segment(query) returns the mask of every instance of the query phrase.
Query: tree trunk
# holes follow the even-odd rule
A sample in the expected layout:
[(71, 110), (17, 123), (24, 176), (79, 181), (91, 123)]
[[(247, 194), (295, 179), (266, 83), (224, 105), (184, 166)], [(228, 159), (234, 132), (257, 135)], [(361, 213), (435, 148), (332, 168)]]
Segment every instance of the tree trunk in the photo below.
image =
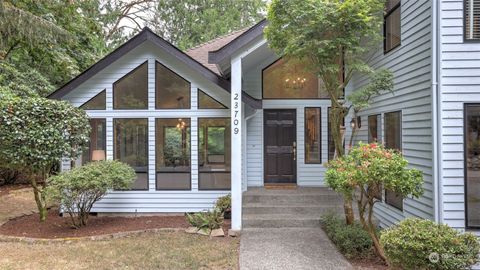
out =
[(36, 180), (36, 176), (30, 176), (31, 178), (31, 184), (33, 188), (33, 190), (35, 201), (37, 205), (38, 211), (39, 209), (40, 222), (44, 222), (46, 220), (47, 216), (47, 205), (45, 197), (42, 193), (42, 190), (40, 189)]

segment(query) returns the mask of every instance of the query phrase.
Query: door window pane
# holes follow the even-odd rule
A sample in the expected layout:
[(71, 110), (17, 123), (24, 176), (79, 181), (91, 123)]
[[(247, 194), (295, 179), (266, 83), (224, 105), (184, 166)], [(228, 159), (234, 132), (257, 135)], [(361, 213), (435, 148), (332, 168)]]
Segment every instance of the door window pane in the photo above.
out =
[(114, 83), (113, 88), (113, 105), (114, 109), (148, 109), (148, 63), (146, 62), (141, 65)]
[(267, 99), (310, 99), (327, 98), (329, 97), (321, 80), (314, 74), (306, 70), (300, 61), (296, 60), (289, 60), (287, 63), (284, 59), (279, 59), (262, 71), (263, 97)]
[(377, 114), (379, 115), (372, 115), (368, 116), (368, 142), (371, 143), (376, 142), (381, 143), (381, 137), (380, 139), (381, 129), (381, 115)]
[(156, 188), (159, 190), (166, 189), (189, 190), (191, 186), (191, 169), (190, 144), (191, 140), (190, 135), (190, 119), (182, 119), (156, 119)]
[(229, 190), (231, 185), (231, 143), (230, 118), (199, 118), (199, 189), (212, 189)]
[(91, 130), (90, 137), (89, 147), (83, 152), (82, 157), (82, 165), (87, 163), (93, 161), (105, 160), (106, 140), (106, 119), (90, 119)]
[(386, 4), (386, 15), (384, 18), (384, 51), (387, 52), (395, 48), (401, 44), (401, 15), (400, 0), (389, 0)]
[(156, 91), (156, 109), (190, 109), (190, 83), (177, 74), (172, 71), (158, 62), (156, 62), (156, 85), (155, 83)]
[(321, 108), (305, 108), (305, 163), (321, 164)]
[(137, 178), (131, 188), (135, 190), (148, 190), (148, 119), (114, 119), (114, 159), (121, 161), (132, 166), (137, 174)]
[(80, 107), (81, 109), (88, 110), (105, 110), (106, 108), (106, 90), (103, 90), (98, 94), (88, 101), (81, 106)]
[[(401, 115), (401, 111), (397, 111), (395, 112), (385, 113), (385, 147), (391, 149), (396, 149), (401, 151), (402, 147), (402, 143), (401, 136), (402, 138), (401, 128), (401, 124), (402, 120)], [(403, 210), (403, 198), (395, 193), (391, 191), (385, 190), (385, 202), (390, 205), (398, 209)]]
[(465, 108), (466, 112), (465, 113), (465, 159), (466, 173), (465, 177), (466, 195), (467, 227), (480, 227), (480, 105), (466, 105)]
[(201, 109), (226, 109), (226, 107), (222, 104), (201, 90), (199, 88), (198, 93), (198, 108)]
[[(328, 160), (332, 160), (334, 158), (335, 154), (335, 145), (333, 139), (333, 137), (331, 131), (331, 119), (330, 112), (331, 114), (331, 109), (329, 106), (328, 111), (328, 125), (327, 123), (328, 133), (327, 135), (328, 139)], [(345, 124), (345, 119), (342, 119), (341, 123), (342, 127), (340, 128), (344, 128)]]

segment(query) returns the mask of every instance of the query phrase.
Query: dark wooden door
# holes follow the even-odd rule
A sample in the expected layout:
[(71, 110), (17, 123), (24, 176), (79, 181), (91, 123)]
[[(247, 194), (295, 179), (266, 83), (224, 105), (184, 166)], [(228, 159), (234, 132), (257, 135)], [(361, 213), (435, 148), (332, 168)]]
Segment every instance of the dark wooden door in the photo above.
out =
[(296, 110), (278, 110), (264, 110), (264, 183), (296, 183)]

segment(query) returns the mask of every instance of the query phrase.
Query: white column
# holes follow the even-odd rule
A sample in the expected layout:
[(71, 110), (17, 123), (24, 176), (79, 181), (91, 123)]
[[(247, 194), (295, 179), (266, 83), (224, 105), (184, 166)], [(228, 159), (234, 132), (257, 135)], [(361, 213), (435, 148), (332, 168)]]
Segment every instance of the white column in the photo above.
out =
[(235, 231), (241, 230), (242, 226), (242, 134), (242, 120), (243, 116), (242, 107), (242, 84), (241, 80), (242, 74), (241, 57), (232, 58), (231, 65), (231, 185), (232, 207), (232, 218), (231, 229)]

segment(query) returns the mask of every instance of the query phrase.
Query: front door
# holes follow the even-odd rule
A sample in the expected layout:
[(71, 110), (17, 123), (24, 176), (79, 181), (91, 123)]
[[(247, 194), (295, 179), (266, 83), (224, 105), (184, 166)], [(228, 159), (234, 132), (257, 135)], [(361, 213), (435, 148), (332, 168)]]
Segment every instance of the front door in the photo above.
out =
[(278, 109), (274, 110), (264, 110), (264, 180), (265, 184), (271, 184), (296, 183), (296, 110)]

